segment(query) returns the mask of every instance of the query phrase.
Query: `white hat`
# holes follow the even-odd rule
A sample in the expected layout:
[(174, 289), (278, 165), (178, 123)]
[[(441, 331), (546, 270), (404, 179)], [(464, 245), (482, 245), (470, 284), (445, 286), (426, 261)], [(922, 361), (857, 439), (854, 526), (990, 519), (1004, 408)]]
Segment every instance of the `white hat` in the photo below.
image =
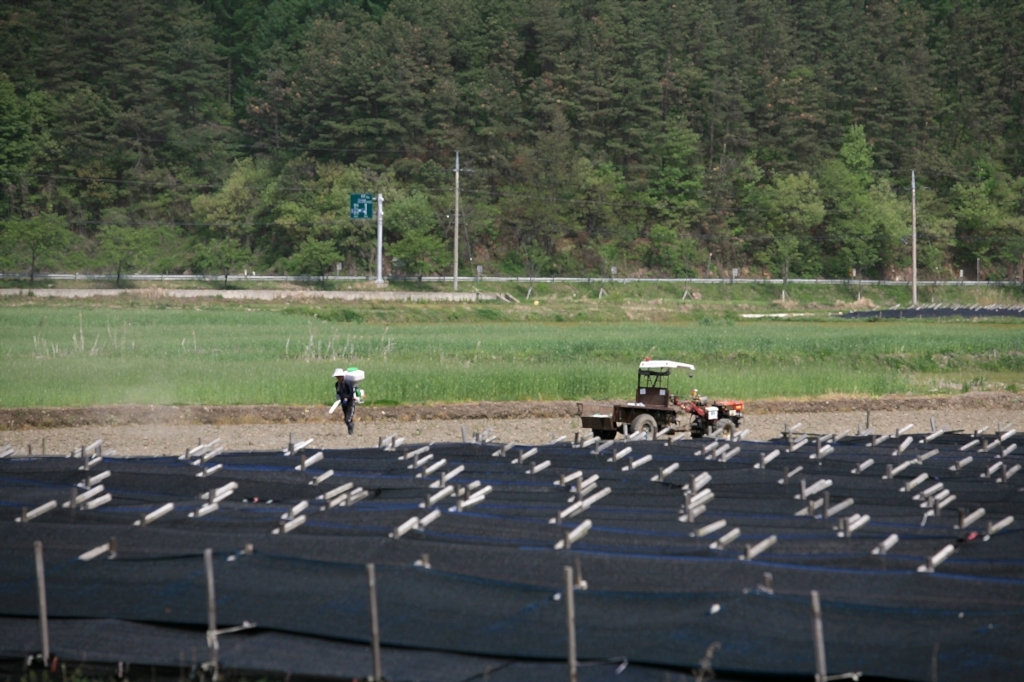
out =
[(332, 376), (334, 377), (338, 377), (345, 376), (346, 372), (344, 369), (340, 368), (336, 368)]

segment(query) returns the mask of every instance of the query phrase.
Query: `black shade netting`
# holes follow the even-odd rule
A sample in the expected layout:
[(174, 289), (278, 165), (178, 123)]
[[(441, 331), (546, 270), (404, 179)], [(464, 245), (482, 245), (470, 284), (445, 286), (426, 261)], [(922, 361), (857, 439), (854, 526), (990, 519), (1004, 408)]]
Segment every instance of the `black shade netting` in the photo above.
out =
[[(721, 642), (715, 667), (745, 673), (810, 674), (814, 669), (808, 592), (821, 592), (830, 671), (858, 671), (900, 679), (930, 680), (933, 656), (943, 674), (1017, 680), (1024, 674), (1024, 544), (1020, 479), (1011, 473), (1022, 459), (1013, 447), (1024, 443), (1015, 433), (983, 438), (948, 433), (932, 439), (904, 434), (887, 438), (855, 437), (818, 445), (813, 439), (793, 452), (786, 441), (713, 444), (709, 441), (618, 443), (594, 455), (592, 447), (544, 446), (521, 462), (525, 445), (502, 452), (494, 445), (438, 444), (418, 467), (400, 451), (326, 449), (323, 460), (301, 472), (298, 458), (274, 453), (230, 453), (214, 458), (223, 467), (207, 479), (195, 476), (201, 468), (175, 458), (107, 460), (83, 473), (79, 459), (0, 460), (0, 496), (7, 511), (0, 521), (0, 615), (26, 618), (37, 613), (32, 541), (44, 542), (51, 617), (110, 619), (203, 628), (207, 622), (203, 548), (214, 548), (219, 624), (255, 621), (261, 630), (359, 643), (369, 640), (366, 562), (377, 564), (382, 636), (388, 646), (500, 658), (560, 660), (566, 649), (563, 565), (581, 569), (589, 589), (575, 591), (577, 634), (581, 659), (623, 658), (656, 666), (694, 667), (712, 641)], [(113, 500), (93, 510), (57, 508), (27, 523), (14, 523), (24, 508), (68, 500), (75, 485), (103, 470), (112, 472), (102, 483)], [(346, 483), (366, 491), (365, 499), (333, 507), (317, 497)], [(609, 487), (612, 492), (558, 521), (575, 500), (574, 484), (597, 475), (584, 500)], [(209, 515), (189, 518), (207, 502), (199, 497), (230, 482), (238, 485)], [(78, 555), (116, 537), (117, 558), (80, 561)], [(696, 482), (705, 509), (689, 522), (683, 488)], [(567, 552), (553, 547), (585, 519), (593, 525)], [(403, 522), (441, 510), (433, 523), (390, 539)], [(175, 510), (146, 527), (131, 524), (169, 501)], [(930, 573), (928, 560), (949, 544), (953, 552)], [(750, 560), (740, 559), (771, 535), (778, 541)], [(298, 514), (306, 520), (288, 533), (271, 534)], [(883, 555), (871, 551), (895, 533), (900, 540)], [(842, 524), (867, 515), (868, 521), (846, 534)], [(740, 537), (722, 548), (712, 546), (737, 528)], [(450, 483), (453, 493), (427, 504)], [(989, 534), (990, 527), (1012, 516), (1015, 520)], [(484, 500), (459, 509), (479, 491)], [(754, 467), (777, 450), (765, 470)], [(438, 469), (416, 477), (441, 459)], [(330, 469), (334, 475), (310, 485)]]

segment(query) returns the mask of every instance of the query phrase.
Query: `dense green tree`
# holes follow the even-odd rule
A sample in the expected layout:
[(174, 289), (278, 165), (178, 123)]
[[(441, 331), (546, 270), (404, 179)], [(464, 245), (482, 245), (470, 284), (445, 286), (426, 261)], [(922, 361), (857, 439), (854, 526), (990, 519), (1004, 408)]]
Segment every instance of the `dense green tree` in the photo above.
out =
[(956, 239), (959, 246), (957, 256), (959, 263), (969, 271), (979, 260), (983, 273), (988, 272), (988, 277), (1001, 279), (1010, 275), (1024, 259), (1024, 216), (1021, 196), (1024, 189), (1024, 182), (1017, 180), (1009, 182), (999, 174), (983, 171), (975, 181), (958, 183), (952, 190), (952, 213), (956, 222)]
[(199, 273), (215, 273), (224, 275), (224, 283), (226, 287), (231, 271), (245, 264), (251, 255), (249, 251), (242, 246), (239, 240), (232, 238), (212, 239), (198, 244), (192, 258), (192, 269)]
[(926, 0), (921, 3), (933, 21), (927, 39), (937, 60), (933, 76), (946, 96), (944, 106), (935, 116), (935, 123), (944, 133), (940, 140), (942, 154), (933, 159), (936, 168), (962, 175), (962, 169), (983, 160), (995, 150), (1005, 158), (1012, 173), (1019, 176), (1024, 172), (1024, 125), (1024, 98), (1021, 94), (1021, 84), (1024, 80), (1024, 7), (1020, 3), (974, 2), (967, 0)]
[(470, 172), (463, 176), (464, 264), (482, 262), (489, 270), (541, 274), (606, 274), (613, 264), (623, 272), (691, 274), (710, 252), (720, 267), (753, 265), (794, 276), (891, 275), (908, 266), (908, 199), (902, 192), (911, 169), (927, 181), (921, 204), (921, 268), (936, 274), (983, 260), (989, 275), (1000, 278), (1021, 265), (1022, 180), (1024, 172), (1024, 4), (983, 0), (901, 0), (897, 2), (742, 0), (138, 0), (15, 0), (0, 10), (0, 216), (29, 216), (52, 211), (81, 236), (68, 259), (87, 266), (106, 224), (141, 230), (153, 245), (133, 266), (171, 272), (199, 267), (200, 243), (236, 240), (260, 269), (284, 271), (308, 241), (333, 244), (348, 272), (366, 272), (374, 266), (374, 224), (347, 218), (347, 194), (383, 191), (392, 207), (414, 197), (435, 217), (407, 228), (385, 225), (388, 252), (417, 272), (445, 269), (452, 236), (452, 169), (455, 149)]
[(121, 288), (123, 275), (141, 264), (152, 262), (159, 246), (159, 231), (133, 225), (122, 212), (113, 209), (104, 216), (104, 222), (99, 228), (96, 238), (100, 259), (108, 267), (116, 272), (116, 286)]
[(297, 273), (317, 276), (323, 280), (335, 267), (341, 257), (333, 241), (321, 240), (309, 236), (299, 247), (290, 260), (291, 265)]
[(820, 270), (821, 247), (813, 241), (812, 231), (820, 225), (826, 214), (825, 208), (820, 196), (818, 183), (806, 172), (779, 177), (765, 192), (768, 210), (768, 228), (770, 239), (765, 253), (778, 268), (782, 278), (788, 282), (792, 268), (799, 274), (812, 274)]
[(849, 277), (854, 270), (861, 276), (878, 275), (893, 265), (898, 255), (896, 247), (903, 238), (909, 236), (908, 219), (890, 187), (888, 180), (873, 173), (874, 161), (873, 151), (865, 136), (864, 126), (854, 124), (847, 130), (838, 158), (827, 161), (820, 170), (820, 186), (826, 212), (822, 233), (824, 274), (829, 277), (842, 278)]
[(193, 209), (198, 222), (202, 223), (208, 234), (217, 237), (238, 238), (246, 248), (252, 248), (254, 237), (258, 231), (259, 223), (267, 218), (269, 210), (267, 199), (273, 195), (273, 175), (266, 164), (257, 162), (250, 158), (238, 160), (234, 165), (231, 174), (216, 192), (198, 195), (193, 201)]
[(30, 285), (34, 285), (34, 277), (39, 267), (52, 261), (72, 240), (73, 234), (67, 229), (67, 223), (64, 217), (50, 212), (45, 212), (27, 219), (9, 218), (3, 225), (3, 230), (0, 236), (16, 266), (20, 264), (27, 265), (29, 269)]
[(386, 221), (389, 232), (398, 237), (388, 248), (387, 255), (397, 260), (400, 270), (407, 274), (418, 275), (438, 273), (451, 267), (453, 255), (439, 233), (437, 217), (432, 209), (426, 196), (418, 192), (389, 202), (386, 212)]
[(944, 279), (947, 273), (954, 276), (958, 274), (952, 264), (952, 251), (955, 244), (956, 219), (949, 215), (948, 209), (932, 190), (918, 189), (918, 200), (917, 245), (918, 249), (918, 267), (922, 278), (930, 277), (935, 280)]
[(705, 208), (703, 204), (705, 191), (703, 182), (705, 171), (700, 152), (700, 138), (689, 127), (684, 118), (678, 117), (666, 122), (663, 134), (656, 149), (658, 164), (651, 174), (650, 191), (653, 201), (652, 207), (658, 218), (674, 222), (686, 228), (695, 221)]
[(9, 197), (13, 190), (12, 185), (20, 180), (36, 152), (32, 135), (31, 116), (28, 105), (18, 96), (12, 83), (6, 74), (0, 73), (0, 190)]
[[(167, 208), (178, 201), (177, 187), (198, 177), (216, 178), (230, 158), (227, 144), (233, 141), (223, 97), (224, 82), (208, 15), (188, 0), (144, 0), (128, 4), (114, 0), (56, 2), (35, 0), (0, 9), (0, 69), (19, 74), (18, 88), (46, 93), (48, 132), (56, 141), (46, 158), (38, 161), (33, 176), (22, 178), (30, 194), (41, 193), (81, 225), (94, 225), (103, 211), (112, 207), (133, 208), (142, 203), (160, 206), (161, 218), (179, 217)], [(173, 195), (170, 201), (157, 198), (167, 189)]]
[(693, 277), (697, 275), (697, 265), (699, 264), (701, 251), (696, 240), (672, 227), (667, 225), (658, 224), (651, 227), (650, 234), (650, 245), (645, 263), (656, 272), (665, 273), (674, 277)]

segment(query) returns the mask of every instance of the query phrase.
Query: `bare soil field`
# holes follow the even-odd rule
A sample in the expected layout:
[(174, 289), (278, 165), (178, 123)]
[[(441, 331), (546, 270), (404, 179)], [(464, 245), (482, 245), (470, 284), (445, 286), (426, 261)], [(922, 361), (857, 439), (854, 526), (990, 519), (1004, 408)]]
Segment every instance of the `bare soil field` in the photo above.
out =
[[(461, 441), (463, 428), (468, 436), (488, 430), (501, 442), (544, 443), (563, 435), (571, 440), (577, 431), (582, 431), (575, 401), (553, 402), (511, 402), (357, 408), (356, 434), (349, 437), (340, 414), (327, 415), (327, 406), (119, 406), (79, 408), (0, 409), (0, 444), (10, 444), (20, 452), (68, 454), (73, 448), (103, 438), (106, 447), (124, 455), (179, 454), (198, 443), (220, 437), (228, 449), (267, 450), (286, 447), (290, 436), (297, 441), (314, 437), (314, 448), (375, 447), (381, 438), (394, 433), (412, 443)], [(762, 400), (749, 402), (743, 428), (751, 429), (747, 439), (762, 440), (778, 436), (785, 425), (803, 424), (799, 430), (811, 433), (830, 433), (866, 427), (870, 409), (870, 425), (875, 433), (893, 432), (911, 422), (917, 432), (930, 431), (930, 419), (948, 430), (969, 430), (1013, 422), (1024, 425), (1024, 395), (1005, 392), (977, 392), (951, 396), (924, 397), (900, 396), (865, 398), (840, 397), (810, 400)]]

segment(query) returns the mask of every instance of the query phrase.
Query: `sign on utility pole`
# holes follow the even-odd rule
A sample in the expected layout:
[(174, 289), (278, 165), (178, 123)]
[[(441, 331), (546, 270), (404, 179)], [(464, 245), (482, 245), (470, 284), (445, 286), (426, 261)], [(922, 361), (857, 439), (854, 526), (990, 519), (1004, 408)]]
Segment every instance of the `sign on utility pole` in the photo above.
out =
[[(367, 193), (362, 194), (350, 194), (350, 219), (372, 219), (374, 215), (374, 195)], [(386, 284), (382, 276), (382, 253), (383, 231), (383, 193), (376, 195), (377, 241), (377, 266), (376, 283), (378, 287)]]
[(372, 219), (374, 216), (374, 196), (371, 194), (350, 194), (350, 219)]

